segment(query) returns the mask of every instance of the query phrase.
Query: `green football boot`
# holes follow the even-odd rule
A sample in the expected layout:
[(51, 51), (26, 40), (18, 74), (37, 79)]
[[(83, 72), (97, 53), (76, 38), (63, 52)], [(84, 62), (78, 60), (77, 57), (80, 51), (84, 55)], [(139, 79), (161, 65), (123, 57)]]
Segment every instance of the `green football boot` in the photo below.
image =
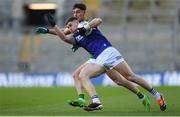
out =
[(150, 101), (148, 96), (144, 94), (144, 96), (141, 100), (141, 101), (145, 108), (147, 112), (150, 112)]
[(69, 105), (73, 106), (74, 107), (80, 107), (80, 108), (85, 106), (85, 100), (79, 99), (75, 99), (77, 100), (70, 100), (68, 101)]

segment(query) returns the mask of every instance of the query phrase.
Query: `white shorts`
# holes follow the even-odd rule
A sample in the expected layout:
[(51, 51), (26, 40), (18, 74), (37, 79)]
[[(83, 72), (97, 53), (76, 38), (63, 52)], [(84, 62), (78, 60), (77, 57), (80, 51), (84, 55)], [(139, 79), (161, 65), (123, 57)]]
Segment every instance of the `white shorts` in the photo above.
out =
[(106, 48), (96, 59), (92, 59), (94, 58), (88, 60), (87, 63), (92, 63), (97, 64), (102, 66), (107, 70), (113, 69), (115, 66), (124, 61), (124, 59), (118, 50), (117, 50), (113, 47), (110, 47)]

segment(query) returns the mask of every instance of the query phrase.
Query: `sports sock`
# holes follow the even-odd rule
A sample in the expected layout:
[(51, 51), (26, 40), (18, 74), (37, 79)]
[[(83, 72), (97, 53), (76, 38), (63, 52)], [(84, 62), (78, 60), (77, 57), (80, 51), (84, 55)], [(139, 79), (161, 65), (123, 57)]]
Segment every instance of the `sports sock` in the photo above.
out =
[(95, 95), (91, 97), (93, 103), (101, 103), (98, 96), (96, 95)]
[(151, 93), (156, 99), (157, 100), (161, 98), (159, 91), (158, 93), (153, 87), (150, 92), (151, 92)]
[(79, 94), (78, 100), (79, 99), (80, 100), (84, 100), (84, 94)]
[(140, 92), (138, 92), (137, 95), (139, 99), (142, 99), (144, 96), (144, 94)]

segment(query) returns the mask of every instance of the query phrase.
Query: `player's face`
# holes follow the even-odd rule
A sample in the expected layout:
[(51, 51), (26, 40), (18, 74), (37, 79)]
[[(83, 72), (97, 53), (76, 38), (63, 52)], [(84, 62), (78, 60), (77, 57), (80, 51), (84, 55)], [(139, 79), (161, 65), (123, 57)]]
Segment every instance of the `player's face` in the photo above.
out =
[(84, 20), (85, 16), (85, 11), (78, 8), (75, 8), (73, 11), (74, 18), (75, 17), (79, 20), (77, 21), (81, 21)]
[(67, 23), (66, 28), (68, 28), (71, 33), (72, 33), (76, 32), (79, 22), (78, 20), (73, 20), (75, 21), (68, 22), (68, 25)]

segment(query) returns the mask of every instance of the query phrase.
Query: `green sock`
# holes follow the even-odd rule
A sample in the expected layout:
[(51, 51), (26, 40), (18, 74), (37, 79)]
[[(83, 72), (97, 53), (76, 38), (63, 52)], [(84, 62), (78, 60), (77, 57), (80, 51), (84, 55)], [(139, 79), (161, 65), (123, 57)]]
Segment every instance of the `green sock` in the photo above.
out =
[(142, 99), (144, 96), (144, 94), (140, 92), (138, 92), (137, 95), (139, 99)]
[(84, 94), (79, 94), (79, 99), (83, 99), (84, 101)]

